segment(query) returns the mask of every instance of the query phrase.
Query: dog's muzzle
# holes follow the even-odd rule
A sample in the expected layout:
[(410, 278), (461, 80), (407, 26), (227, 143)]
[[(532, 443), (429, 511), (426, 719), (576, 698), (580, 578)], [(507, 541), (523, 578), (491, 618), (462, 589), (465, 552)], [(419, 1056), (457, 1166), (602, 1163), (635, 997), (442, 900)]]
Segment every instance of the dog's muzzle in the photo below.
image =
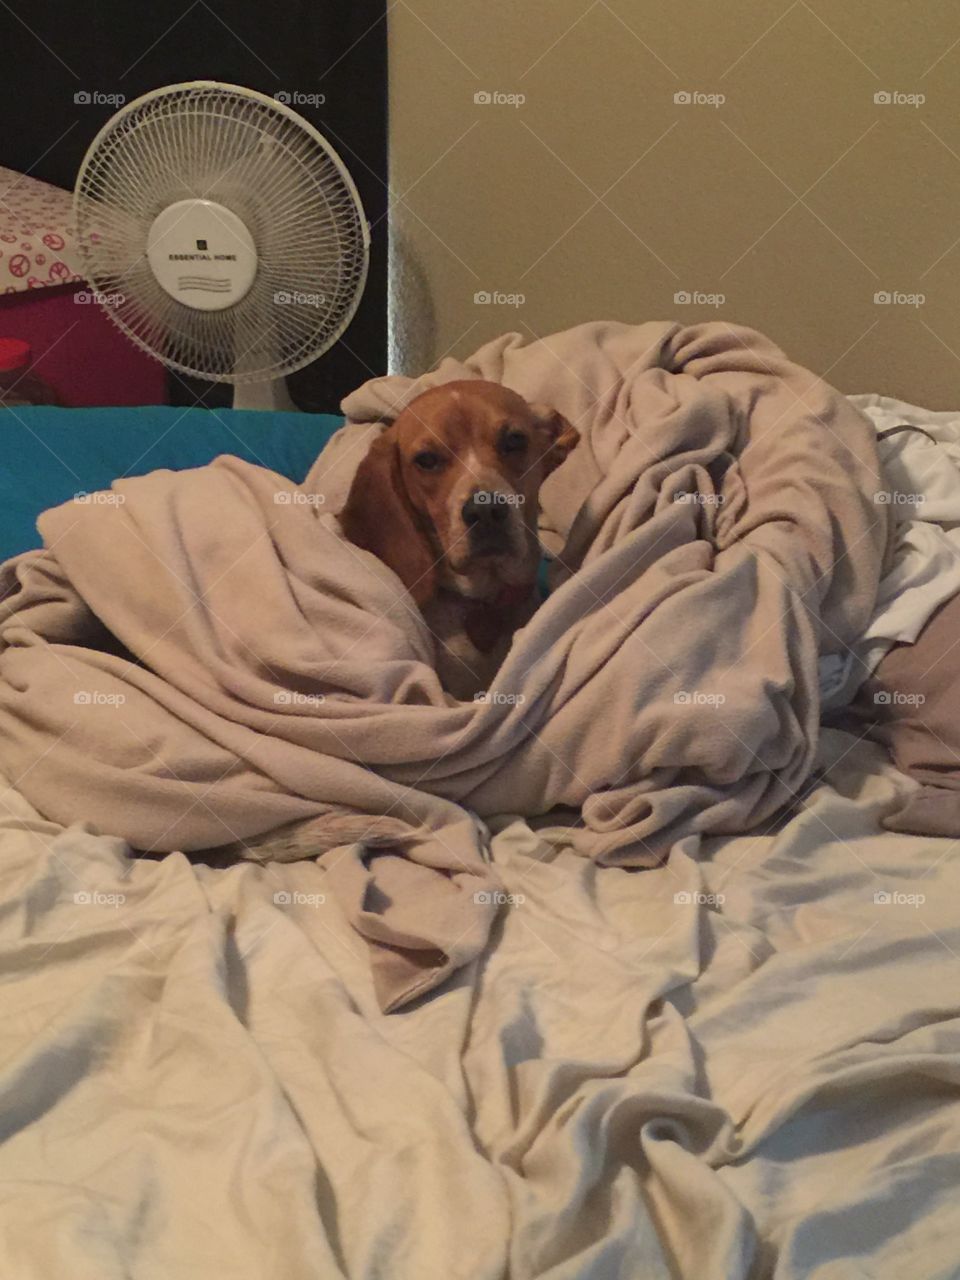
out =
[(511, 501), (516, 496), (493, 490), (477, 490), (468, 496), (461, 509), (461, 515), (468, 535), (471, 552), (478, 555), (495, 555), (509, 552), (512, 546), (511, 525)]

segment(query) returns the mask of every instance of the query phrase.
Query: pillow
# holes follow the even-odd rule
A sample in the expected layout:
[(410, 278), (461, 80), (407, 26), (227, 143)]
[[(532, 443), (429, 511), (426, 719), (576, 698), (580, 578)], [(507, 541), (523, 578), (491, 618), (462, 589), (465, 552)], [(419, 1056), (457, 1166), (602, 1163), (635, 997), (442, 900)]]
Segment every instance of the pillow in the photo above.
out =
[(265, 467), (300, 484), (329, 438), (343, 425), (343, 418), (337, 415), (166, 407), (69, 409), (35, 406), (0, 410), (0, 561), (42, 544), (35, 527), (39, 513), (83, 493), (109, 488), (113, 480), (125, 475), (139, 476), (162, 467), (177, 470), (205, 465), (224, 452)]
[(83, 266), (77, 246), (72, 213), (72, 193), (0, 166), (0, 292), (12, 293), (83, 280)]

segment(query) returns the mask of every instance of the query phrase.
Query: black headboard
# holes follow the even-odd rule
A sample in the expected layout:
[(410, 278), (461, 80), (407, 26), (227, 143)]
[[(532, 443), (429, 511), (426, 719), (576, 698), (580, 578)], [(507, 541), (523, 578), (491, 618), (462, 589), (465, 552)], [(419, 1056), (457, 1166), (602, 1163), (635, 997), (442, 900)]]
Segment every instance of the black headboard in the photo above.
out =
[[(318, 362), (290, 378), (293, 397), (305, 408), (330, 410), (363, 379), (386, 370), (387, 108), (386, 0), (183, 0), (86, 0), (7, 0), (0, 8), (4, 69), (0, 81), (0, 164), (71, 189), (85, 150), (99, 128), (117, 108), (117, 94), (127, 101), (162, 85), (194, 79), (219, 80), (251, 87), (267, 94), (289, 93), (291, 105), (319, 128), (340, 154), (357, 185), (372, 231), (371, 267), (363, 301), (343, 339)], [(224, 403), (229, 390), (193, 383), (174, 387), (174, 399), (186, 404), (202, 393), (209, 403)]]

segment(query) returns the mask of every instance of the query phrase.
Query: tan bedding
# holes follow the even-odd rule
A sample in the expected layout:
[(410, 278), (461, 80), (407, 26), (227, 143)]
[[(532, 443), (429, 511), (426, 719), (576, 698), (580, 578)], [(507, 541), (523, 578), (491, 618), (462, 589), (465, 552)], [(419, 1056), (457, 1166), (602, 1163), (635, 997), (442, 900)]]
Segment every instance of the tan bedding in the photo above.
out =
[(778, 832), (724, 840), (682, 839), (655, 870), (600, 869), (570, 850), (556, 853), (516, 820), (492, 840), (496, 869), (515, 901), (504, 910), (491, 948), (441, 991), (394, 1016), (379, 1012), (363, 947), (327, 892), (327, 872), (309, 862), (215, 870), (172, 853), (159, 861), (129, 861), (122, 842), (39, 820), (17, 792), (0, 790), (0, 1097), (0, 1274), (26, 1280), (526, 1280), (955, 1280), (960, 1252), (960, 922), (960, 865), (953, 842), (879, 834), (879, 820), (907, 785), (868, 745), (829, 731), (820, 746), (828, 780), (813, 788), (802, 813)]
[[(335, 517), (318, 500), (331, 466), (341, 487), (354, 438), (349, 433), (296, 494), (282, 478), (229, 457), (200, 470), (119, 480), (108, 495), (50, 510), (39, 519), (46, 549), (10, 561), (0, 573), (0, 764), (45, 816), (64, 823), (85, 820), (144, 849), (191, 850), (254, 836), (292, 819), (315, 816), (315, 850), (362, 836), (373, 814), (412, 834), (417, 855), (374, 858), (363, 844), (331, 859), (336, 891), (374, 953), (385, 1008), (417, 995), (481, 948), (494, 913), (481, 819), (511, 811), (532, 817), (562, 805), (583, 816), (568, 838), (580, 852), (608, 865), (655, 865), (684, 837), (748, 830), (773, 815), (808, 777), (817, 738), (817, 656), (853, 641), (871, 614), (886, 540), (887, 508), (873, 501), (879, 482), (873, 429), (850, 404), (756, 333), (726, 326), (588, 324), (533, 344), (511, 334), (419, 381), (389, 377), (366, 385), (344, 403), (352, 419), (382, 422), (421, 387), (454, 377), (490, 377), (560, 409), (582, 432), (582, 444), (543, 488), (544, 519), (576, 576), (560, 585), (517, 638), (488, 703), (450, 704), (430, 666), (430, 641), (421, 617), (390, 570), (340, 537)], [(368, 893), (368, 877), (383, 871), (387, 892)]]

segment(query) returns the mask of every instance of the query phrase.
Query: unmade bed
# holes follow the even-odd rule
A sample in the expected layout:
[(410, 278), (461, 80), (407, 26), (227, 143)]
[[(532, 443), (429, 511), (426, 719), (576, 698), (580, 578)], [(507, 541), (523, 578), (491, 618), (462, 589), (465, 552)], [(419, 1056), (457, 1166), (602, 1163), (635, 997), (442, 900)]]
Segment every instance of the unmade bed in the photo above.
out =
[[(813, 666), (832, 725), (815, 734), (790, 802), (755, 821), (746, 835), (681, 830), (643, 870), (584, 857), (584, 826), (552, 814), (485, 813), (480, 906), (497, 909), (480, 944), (432, 990), (387, 1013), (376, 975), (376, 941), (349, 910), (336, 846), (314, 861), (232, 863), (176, 850), (131, 858), (128, 842), (79, 820), (65, 826), (37, 813), (29, 769), (12, 770), (0, 798), (0, 964), (5, 1134), (0, 1151), (0, 1259), (17, 1279), (159, 1280), (168, 1277), (534, 1280), (682, 1277), (692, 1280), (827, 1280), (955, 1277), (960, 1269), (960, 1092), (958, 842), (883, 829), (916, 788), (859, 721), (839, 728), (851, 690), (948, 599), (960, 555), (944, 490), (960, 452), (960, 414), (937, 417), (875, 397), (858, 400), (880, 430), (903, 423), (929, 427), (938, 489), (903, 488), (903, 442), (880, 442), (892, 534), (875, 572), (874, 602), (856, 640)], [(69, 573), (5, 636), (16, 648), (52, 599), (68, 603)], [(926, 610), (884, 612), (885, 588), (899, 576)], [(936, 542), (925, 579), (894, 548), (921, 547)], [(192, 793), (212, 824), (219, 806), (215, 775)], [(70, 643), (71, 612), (53, 614), (66, 630), (45, 643)], [(693, 418), (703, 446), (710, 419), (694, 400)]]
[(506, 821), (491, 850), (509, 898), (487, 950), (438, 992), (397, 1014), (380, 1013), (371, 988), (368, 956), (311, 863), (214, 869), (173, 853), (160, 860), (131, 860), (122, 841), (42, 822), (14, 789), (1, 793), (0, 868), (4, 1144), (0, 1148), (0, 1235), (4, 1272), (23, 1280), (160, 1280), (169, 1277), (312, 1280), (317, 1277), (599, 1280), (620, 1276), (806, 1280), (956, 1276), (960, 1219), (960, 1045), (958, 991), (960, 865), (954, 841), (880, 834), (879, 819), (905, 785), (875, 746), (829, 730), (820, 744), (822, 774), (794, 818), (768, 834), (677, 844), (662, 867), (638, 874), (547, 848), (522, 820)]

